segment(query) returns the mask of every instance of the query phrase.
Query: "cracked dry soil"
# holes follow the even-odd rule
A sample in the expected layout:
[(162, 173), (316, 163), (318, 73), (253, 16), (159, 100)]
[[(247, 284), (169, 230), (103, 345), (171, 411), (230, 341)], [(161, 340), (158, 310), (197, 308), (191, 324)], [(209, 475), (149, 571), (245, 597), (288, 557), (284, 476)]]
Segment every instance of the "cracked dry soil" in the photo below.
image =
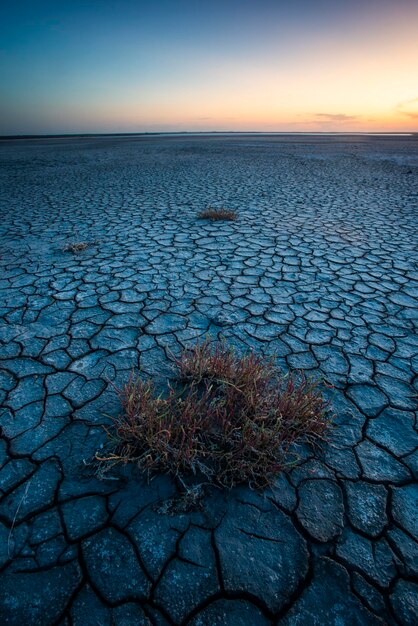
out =
[[(293, 137), (261, 136), (74, 138), (1, 142), (0, 403), (0, 623), (7, 625), (101, 625), (280, 626), (417, 624), (418, 605), (418, 434), (416, 429), (418, 350), (418, 261), (417, 257), (418, 135), (407, 137)], [(156, 505), (175, 495), (177, 486), (164, 475), (147, 484), (128, 467), (103, 481), (87, 465), (106, 437), (102, 427), (120, 410), (110, 383), (123, 383), (134, 366), (157, 378), (169, 376), (169, 354), (206, 335), (222, 336), (238, 348), (278, 354), (279, 365), (320, 374), (329, 384), (337, 419), (329, 443), (316, 450), (300, 447), (298, 461), (268, 490), (259, 494), (244, 487), (208, 493), (200, 510), (164, 516)], [(208, 204), (236, 210), (236, 221), (211, 223), (196, 218)], [(76, 240), (91, 243), (74, 255), (63, 248)]]

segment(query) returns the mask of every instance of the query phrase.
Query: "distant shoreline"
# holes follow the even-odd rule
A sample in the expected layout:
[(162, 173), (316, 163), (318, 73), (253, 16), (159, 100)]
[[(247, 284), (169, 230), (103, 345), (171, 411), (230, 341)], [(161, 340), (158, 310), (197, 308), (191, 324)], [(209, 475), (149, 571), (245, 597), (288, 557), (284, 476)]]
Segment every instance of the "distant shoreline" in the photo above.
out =
[(314, 131), (310, 132), (294, 131), (174, 131), (168, 132), (162, 131), (160, 132), (104, 133), (72, 133), (48, 134), (0, 135), (0, 141), (35, 139), (96, 138), (123, 137), (193, 136), (222, 136), (237, 135), (244, 136), (248, 135), (253, 136), (332, 136), (399, 137), (405, 137), (418, 135), (418, 131), (404, 132), (364, 132)]

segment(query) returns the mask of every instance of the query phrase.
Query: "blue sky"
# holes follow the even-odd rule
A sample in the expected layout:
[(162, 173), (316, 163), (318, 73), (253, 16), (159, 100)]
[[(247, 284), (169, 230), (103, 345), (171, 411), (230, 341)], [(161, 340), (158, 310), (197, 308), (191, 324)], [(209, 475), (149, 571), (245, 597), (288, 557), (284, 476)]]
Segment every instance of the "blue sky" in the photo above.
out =
[(79, 132), (122, 132), (174, 130), (417, 130), (418, 66), (418, 1), (411, 0), (295, 0), (291, 3), (278, 0), (211, 0), (155, 0), (151, 2), (118, 1), (26, 2), (17, 0), (0, 10), (0, 83), (2, 87), (0, 110), (0, 134)]

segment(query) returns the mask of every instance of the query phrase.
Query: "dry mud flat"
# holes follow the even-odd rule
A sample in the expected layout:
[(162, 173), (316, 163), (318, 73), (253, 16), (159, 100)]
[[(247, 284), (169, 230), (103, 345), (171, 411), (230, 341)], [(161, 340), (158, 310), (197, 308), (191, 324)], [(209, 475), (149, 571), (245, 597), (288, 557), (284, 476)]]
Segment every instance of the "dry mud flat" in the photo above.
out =
[[(201, 626), (417, 624), (418, 603), (418, 436), (416, 428), (418, 349), (418, 261), (417, 257), (418, 137), (191, 137), (101, 138), (1, 142), (0, 147), (1, 222), (0, 331), (1, 347), (0, 400), (0, 622), (5, 625), (178, 624)], [(284, 368), (301, 368), (321, 374), (331, 385), (337, 427), (322, 450), (299, 449), (299, 462), (263, 495), (245, 488), (209, 494), (200, 511), (164, 516), (155, 504), (174, 495), (174, 485), (164, 476), (147, 485), (125, 471), (113, 472), (114, 480), (100, 480), (87, 464), (106, 438), (102, 428), (119, 409), (110, 382), (123, 383), (134, 366), (154, 376), (167, 377), (170, 353), (205, 335), (221, 335), (239, 348), (277, 354)], [(238, 210), (237, 221), (214, 224), (196, 219), (196, 214), (209, 204)], [(71, 240), (92, 243), (77, 253), (62, 251)]]

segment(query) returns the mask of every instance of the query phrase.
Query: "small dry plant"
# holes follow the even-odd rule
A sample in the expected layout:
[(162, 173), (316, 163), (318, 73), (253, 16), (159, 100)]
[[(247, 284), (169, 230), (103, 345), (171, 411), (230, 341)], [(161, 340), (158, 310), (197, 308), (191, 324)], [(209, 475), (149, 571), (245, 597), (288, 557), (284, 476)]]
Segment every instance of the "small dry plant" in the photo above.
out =
[(199, 213), (198, 216), (199, 219), (208, 219), (214, 221), (225, 220), (229, 221), (233, 221), (237, 219), (237, 213), (233, 210), (228, 209), (224, 208), (215, 208), (210, 206)]
[(206, 341), (183, 353), (176, 361), (178, 376), (176, 387), (170, 386), (166, 395), (157, 394), (153, 383), (133, 375), (119, 393), (124, 412), (115, 420), (115, 428), (111, 435), (114, 446), (112, 453), (105, 458), (97, 457), (99, 461), (122, 462), (135, 461), (140, 469), (150, 474), (158, 471), (181, 477), (189, 472), (204, 477), (206, 481), (227, 487), (245, 482), (256, 488), (268, 485), (286, 464), (286, 454), (290, 446), (298, 441), (313, 441), (322, 437), (330, 422), (329, 406), (322, 396), (317, 383), (300, 372), (282, 375), (273, 362), (253, 353), (240, 356), (222, 343), (213, 347)]
[(193, 487), (186, 487), (185, 491), (181, 492), (177, 497), (170, 498), (161, 502), (156, 503), (153, 508), (157, 513), (168, 515), (174, 515), (183, 514), (201, 509), (204, 496), (204, 489), (203, 485), (199, 484)]
[(94, 241), (75, 241), (67, 243), (63, 248), (64, 253), (65, 252), (78, 253), (83, 251), (95, 245), (97, 245), (98, 241), (96, 240)]

